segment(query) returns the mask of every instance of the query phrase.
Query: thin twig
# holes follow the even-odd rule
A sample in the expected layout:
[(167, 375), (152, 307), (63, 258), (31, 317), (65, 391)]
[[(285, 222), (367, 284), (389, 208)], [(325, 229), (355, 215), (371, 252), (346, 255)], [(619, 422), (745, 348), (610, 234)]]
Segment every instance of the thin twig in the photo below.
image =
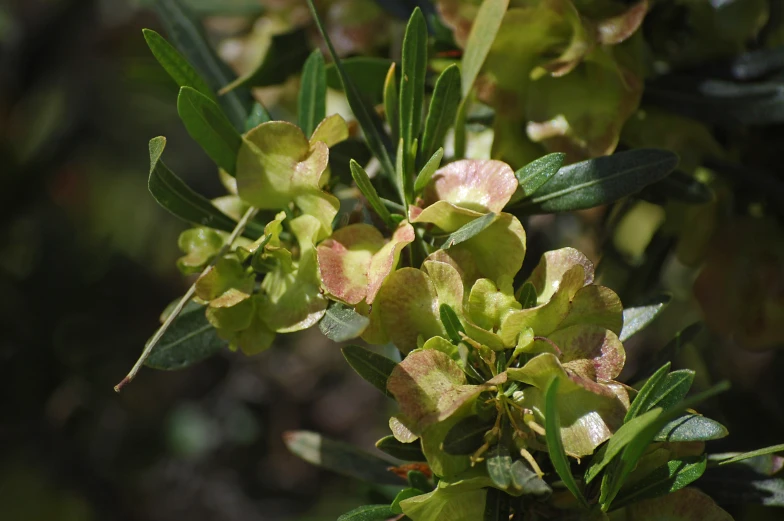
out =
[[(123, 388), (134, 379), (154, 348), (177, 317), (181, 312), (186, 304), (191, 300), (195, 292), (196, 283), (194, 282), (190, 287), (186, 293), (180, 300), (161, 326), (147, 343), (141, 355), (131, 370), (123, 380), (114, 387), (115, 392), (120, 392)], [(235, 241), (243, 232), (249, 221), (254, 217), (258, 209), (251, 206), (242, 217), (226, 242), (201, 274), (200, 277), (204, 275), (214, 264), (215, 262), (227, 252)]]

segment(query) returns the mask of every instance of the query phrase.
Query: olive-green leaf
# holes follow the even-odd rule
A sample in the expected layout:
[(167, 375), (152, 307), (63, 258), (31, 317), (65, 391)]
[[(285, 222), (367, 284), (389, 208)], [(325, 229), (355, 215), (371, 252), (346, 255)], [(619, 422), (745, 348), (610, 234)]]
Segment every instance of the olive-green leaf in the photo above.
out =
[(272, 38), (269, 46), (264, 56), (254, 69), (224, 87), (219, 91), (222, 96), (240, 87), (262, 87), (282, 84), (291, 76), (300, 71), (308, 58), (309, 53), (307, 33), (303, 27), (285, 33), (275, 34)]
[(349, 163), (351, 174), (358, 188), (376, 214), (385, 222), (390, 229), (394, 229), (396, 226), (392, 220), (390, 212), (386, 207), (381, 200), (368, 175), (359, 163), (351, 159)]
[(338, 517), (337, 521), (385, 521), (396, 516), (390, 505), (366, 505), (355, 509)]
[(255, 102), (246, 121), (245, 130), (246, 132), (251, 130), (261, 124), (273, 120), (265, 107), (259, 102)]
[(399, 100), (398, 83), (396, 80), (396, 66), (393, 62), (389, 67), (385, 79), (383, 87), (383, 101), (386, 119), (390, 126), (392, 138), (395, 143), (399, 138)]
[(484, 435), (494, 426), (494, 419), (487, 420), (475, 415), (471, 415), (458, 421), (449, 431), (446, 435), (443, 442), (443, 449), (446, 453), (454, 455), (466, 455), (474, 453), (484, 442)]
[(519, 183), (522, 193), (520, 198), (527, 198), (533, 195), (560, 170), (567, 154), (556, 152), (544, 156), (533, 161), (514, 173)]
[(298, 124), (306, 136), (310, 136), (315, 128), (326, 117), (326, 91), (327, 87), (325, 62), (321, 51), (316, 49), (308, 58), (304, 65), (300, 90), (298, 98)]
[(727, 429), (720, 423), (704, 416), (693, 414), (688, 414), (671, 421), (661, 429), (655, 437), (655, 441), (678, 442), (706, 441), (718, 439), (722, 438), (728, 435)]
[[(148, 189), (156, 201), (164, 208), (179, 218), (189, 222), (232, 233), (237, 224), (235, 220), (221, 212), (207, 199), (192, 190), (163, 163), (161, 156), (166, 144), (166, 137), (156, 137), (149, 142), (150, 160), (150, 173), (148, 181)], [(250, 222), (244, 235), (254, 239), (264, 234), (263, 227)]]
[(509, 449), (505, 443), (499, 443), (488, 451), (486, 456), (487, 470), (489, 476), (495, 485), (502, 489), (507, 489), (512, 483), (511, 469), (512, 461)]
[(426, 492), (432, 491), (434, 487), (423, 472), (416, 470), (412, 470), (408, 472), (407, 477), (410, 486), (419, 490)]
[(590, 208), (610, 203), (637, 192), (646, 186), (662, 179), (675, 169), (678, 163), (678, 156), (669, 151), (656, 149), (636, 149), (580, 162), (561, 168), (549, 181), (539, 188), (534, 196), (522, 203), (519, 210), (523, 213), (545, 213), (569, 211)]
[(150, 50), (158, 62), (176, 83), (179, 87), (187, 86), (192, 88), (215, 101), (217, 101), (217, 97), (197, 71), (190, 65), (182, 54), (178, 51), (159, 34), (153, 30), (147, 29), (143, 29), (143, 34), (146, 42)]
[(312, 0), (307, 0), (308, 6), (319, 31), (324, 39), (331, 56), (339, 74), (347, 100), (364, 133), (368, 147), (381, 164), (382, 170), (390, 180), (395, 180), (395, 169), (390, 156), (391, 144), (384, 130), (382, 121), (376, 113), (372, 105), (365, 99), (352, 80), (337, 54), (320, 18)]
[(423, 491), (413, 487), (409, 487), (400, 491), (396, 496), (393, 501), (391, 505), (392, 511), (396, 514), (402, 514), (403, 512), (400, 506), (400, 502), (407, 499), (420, 495), (424, 493)]
[(466, 333), (454, 309), (449, 304), (443, 303), (439, 306), (440, 319), (451, 341), (455, 344), (459, 344), (462, 340), (460, 333)]
[(387, 389), (387, 381), (393, 370), (397, 365), (393, 360), (356, 345), (349, 345), (342, 348), (342, 352), (351, 367), (364, 379), (388, 396), (393, 396)]
[[(342, 64), (345, 70), (359, 91), (373, 105), (382, 103), (385, 81), (388, 71), (394, 62), (386, 58), (358, 56), (343, 59)], [(337, 90), (344, 90), (341, 82), (339, 73), (335, 65), (331, 63), (326, 68), (328, 87)]]
[(181, 87), (177, 104), (178, 112), (189, 134), (205, 151), (210, 158), (221, 168), (231, 175), (235, 173), (237, 155), (242, 143), (242, 138), (217, 104), (191, 87)]
[(440, 165), (444, 152), (443, 148), (440, 148), (435, 151), (427, 162), (422, 168), (416, 178), (414, 185), (414, 193), (417, 194), (423, 191)]
[(676, 491), (692, 483), (703, 474), (707, 466), (707, 456), (698, 456), (675, 459), (669, 461), (664, 465), (655, 469), (648, 475), (630, 487), (623, 489), (613, 504), (616, 509), (641, 500), (665, 495)]
[(665, 377), (663, 381), (650, 396), (645, 410), (649, 410), (654, 407), (660, 407), (666, 411), (672, 408), (685, 398), (689, 391), (693, 382), (695, 375), (695, 371), (685, 369), (672, 372)]
[(548, 484), (532, 470), (528, 468), (527, 464), (521, 460), (517, 460), (512, 464), (511, 471), (512, 481), (515, 488), (525, 494), (542, 495), (549, 494), (553, 491)]
[(557, 406), (557, 392), (560, 381), (558, 377), (554, 377), (547, 388), (545, 396), (545, 429), (548, 452), (554, 468), (564, 484), (567, 488), (575, 497), (583, 508), (588, 509), (588, 505), (586, 500), (579, 488), (572, 474), (571, 468), (564, 449), (561, 437), (561, 429)]
[(660, 384), (664, 381), (669, 371), (671, 364), (668, 362), (649, 377), (632, 402), (624, 419), (624, 423), (627, 423), (641, 414), (646, 412), (651, 409), (652, 397)]
[[(210, 45), (199, 20), (181, 0), (156, 0), (154, 5), (169, 37), (176, 47), (206, 82), (212, 92), (216, 92), (222, 87), (230, 83), (236, 76), (228, 65), (220, 59)], [(237, 131), (243, 129), (253, 100), (248, 89), (238, 89), (219, 98), (218, 102)]]
[(421, 448), (421, 443), (418, 439), (411, 443), (405, 443), (398, 441), (394, 436), (390, 435), (378, 440), (375, 445), (378, 449), (387, 454), (403, 461), (424, 462), (426, 459)]
[(667, 306), (672, 298), (668, 295), (663, 295), (658, 297), (649, 303), (636, 307), (628, 307), (623, 310), (623, 326), (619, 338), (622, 342), (643, 329), (655, 319)]
[(509, 0), (485, 0), (481, 5), (478, 11), (467, 40), (464, 54), (462, 60), (462, 94), (465, 99), (471, 90), (494, 41), (508, 7)]
[(443, 244), (440, 249), (447, 249), (466, 241), (474, 237), (490, 226), (494, 222), (497, 217), (495, 213), (490, 212), (467, 223), (451, 234), (448, 237)]
[(336, 342), (342, 342), (359, 337), (369, 324), (369, 319), (356, 312), (352, 307), (339, 303), (333, 303), (327, 310), (323, 318), (319, 323), (319, 330), (328, 338)]
[(529, 281), (524, 283), (516, 293), (516, 297), (522, 306), (522, 309), (527, 309), (535, 307), (537, 304), (537, 291), (532, 282)]
[[(403, 144), (404, 153), (407, 157), (411, 153), (413, 141), (418, 138), (421, 127), (425, 85), (425, 76), (427, 68), (427, 41), (428, 37), (426, 21), (421, 11), (417, 6), (412, 13), (407, 25), (403, 41), (402, 49), (401, 80), (399, 102), (399, 129)], [(408, 170), (407, 166), (414, 163), (403, 159), (404, 176), (414, 176)]]
[(171, 324), (154, 348), (145, 362), (146, 366), (156, 369), (165, 370), (179, 370), (206, 359), (214, 355), (228, 344), (218, 336), (216, 331), (206, 318), (204, 306), (190, 302)]
[(740, 454), (720, 462), (719, 465), (722, 465), (740, 462), (752, 458), (764, 455), (771, 454), (784, 451), (784, 444), (778, 444), (780, 445), (775, 445)]
[(438, 148), (442, 146), (447, 132), (454, 124), (458, 106), (460, 102), (460, 72), (457, 64), (452, 64), (441, 73), (436, 82), (426, 118), (421, 151), (422, 157), (431, 157)]
[(393, 463), (356, 448), (349, 444), (324, 438), (318, 433), (307, 431), (287, 431), (283, 436), (285, 444), (290, 451), (304, 460), (310, 463), (346, 476), (376, 484), (395, 485), (403, 485), (402, 479), (389, 470)]

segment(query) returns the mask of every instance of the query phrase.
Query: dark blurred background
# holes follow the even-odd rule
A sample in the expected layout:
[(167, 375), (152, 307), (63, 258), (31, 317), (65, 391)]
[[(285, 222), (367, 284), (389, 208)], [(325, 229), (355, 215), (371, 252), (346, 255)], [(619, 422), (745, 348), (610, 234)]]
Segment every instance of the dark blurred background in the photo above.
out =
[[(175, 268), (177, 234), (188, 226), (159, 208), (147, 192), (148, 139), (167, 135), (166, 163), (197, 191), (211, 197), (224, 194), (211, 162), (186, 133), (176, 113), (177, 87), (149, 53), (140, 30), (148, 27), (164, 32), (153, 11), (133, 0), (3, 0), (0, 4), (0, 348), (0, 519), (13, 521), (170, 520), (211, 521), (330, 520), (373, 497), (372, 489), (301, 462), (286, 450), (281, 435), (291, 429), (309, 429), (369, 449), (384, 434), (391, 403), (351, 372), (336, 346), (315, 330), (279, 336), (270, 351), (252, 358), (228, 352), (180, 372), (167, 373), (146, 369), (119, 396), (111, 389), (128, 372), (157, 323), (160, 311), (190, 284)], [(698, 369), (698, 389), (726, 376), (733, 381), (733, 391), (702, 411), (726, 423), (732, 435), (709, 446), (709, 452), (748, 450), (780, 442), (784, 434), (783, 357), (780, 350), (742, 351), (730, 339), (702, 332), (698, 350), (685, 350), (674, 366)], [(667, 343), (683, 327), (702, 318), (691, 292), (695, 273), (672, 260), (670, 238), (662, 241), (663, 280), (651, 282), (651, 292), (671, 291), (674, 302), (653, 326), (627, 344), (630, 377), (649, 353)], [(528, 270), (545, 249), (571, 245), (598, 259), (604, 209), (571, 215), (533, 217), (525, 222), (529, 243)], [(373, 7), (373, 24), (352, 28), (341, 42), (345, 54), (377, 45), (398, 48), (401, 23)], [(252, 16), (207, 21), (212, 35), (251, 34)], [(776, 519), (779, 511), (747, 511), (736, 519)], [(272, 94), (284, 114), (295, 88)], [(237, 61), (252, 60), (252, 40), (233, 54)], [(781, 137), (781, 125), (765, 130), (770, 142)], [(626, 277), (648, 283), (642, 271), (628, 270)], [(623, 277), (603, 282), (615, 288), (624, 287)], [(631, 226), (628, 239), (632, 244), (640, 227)], [(640, 226), (658, 216), (640, 215)], [(284, 0), (269, 5), (302, 5)], [(188, 0), (196, 7), (209, 1)]]

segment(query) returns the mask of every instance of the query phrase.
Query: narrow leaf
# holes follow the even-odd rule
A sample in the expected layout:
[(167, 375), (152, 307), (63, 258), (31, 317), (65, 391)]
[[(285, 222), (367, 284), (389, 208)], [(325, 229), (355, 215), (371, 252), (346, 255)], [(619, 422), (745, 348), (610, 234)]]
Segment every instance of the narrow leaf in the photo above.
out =
[(722, 438), (728, 435), (727, 429), (720, 423), (704, 416), (693, 414), (688, 414), (671, 421), (661, 429), (654, 439), (655, 441), (678, 442), (708, 441)]
[(372, 483), (390, 485), (401, 485), (401, 479), (396, 475), (388, 470), (393, 464), (388, 461), (360, 450), (349, 444), (328, 439), (315, 432), (303, 431), (287, 431), (283, 436), (285, 444), (290, 451), (304, 460), (310, 463), (346, 476)]
[(164, 39), (161, 35), (154, 31), (149, 29), (143, 29), (143, 34), (146, 42), (150, 50), (158, 62), (177, 84), (180, 87), (187, 86), (196, 90), (214, 101), (217, 101), (215, 94), (199, 74), (187, 61), (183, 55)]
[(368, 175), (364, 169), (353, 159), (349, 162), (351, 174), (358, 188), (374, 211), (387, 225), (390, 229), (394, 229), (395, 225), (388, 210), (381, 200)]
[(641, 414), (646, 412), (651, 409), (652, 397), (657, 388), (665, 379), (669, 371), (671, 364), (668, 362), (653, 374), (646, 382), (640, 390), (634, 400), (631, 404), (624, 419), (624, 423), (627, 423)]
[(400, 137), (399, 132), (399, 106), (398, 85), (396, 79), (396, 66), (393, 62), (389, 67), (383, 86), (383, 100), (386, 118), (390, 126), (393, 141), (397, 141)]
[(387, 389), (387, 381), (392, 371), (398, 364), (392, 360), (356, 345), (349, 345), (342, 348), (342, 352), (351, 367), (364, 379), (388, 396), (392, 396)]
[(677, 370), (667, 375), (663, 381), (650, 396), (645, 410), (649, 410), (655, 407), (660, 407), (666, 411), (675, 406), (686, 397), (694, 380), (695, 372), (691, 370)]
[(324, 39), (331, 56), (340, 76), (348, 102), (364, 133), (368, 147), (381, 164), (382, 170), (390, 180), (394, 179), (394, 167), (388, 151), (392, 148), (383, 128), (383, 124), (373, 108), (363, 97), (350, 78), (334, 48), (330, 38), (326, 32), (312, 0), (307, 0), (308, 6), (321, 35)]
[(553, 491), (549, 485), (523, 462), (523, 460), (516, 460), (511, 467), (513, 486), (524, 494), (542, 495), (549, 494)]
[(643, 329), (655, 319), (667, 306), (672, 298), (668, 295), (662, 295), (650, 303), (642, 306), (626, 308), (623, 311), (623, 326), (619, 338), (622, 342)]
[(315, 50), (308, 58), (304, 65), (298, 100), (298, 124), (306, 136), (310, 136), (315, 128), (326, 116), (326, 68), (323, 56), (319, 50)]
[(703, 474), (707, 466), (707, 460), (706, 455), (671, 460), (665, 465), (656, 469), (647, 476), (627, 489), (622, 490), (614, 504), (615, 508), (619, 508), (628, 504), (646, 499), (665, 495), (676, 491), (692, 483)]
[(227, 342), (218, 337), (217, 332), (206, 319), (204, 306), (190, 302), (181, 312), (166, 331), (145, 361), (145, 365), (152, 368), (162, 370), (179, 370), (211, 357), (227, 345)]
[(337, 521), (385, 521), (396, 516), (392, 510), (390, 505), (368, 505), (359, 507), (338, 517)]
[(512, 483), (511, 469), (512, 461), (508, 446), (504, 443), (499, 443), (488, 451), (486, 460), (488, 475), (496, 486), (502, 489), (508, 488)]
[(242, 142), (242, 138), (217, 104), (202, 94), (190, 87), (181, 87), (177, 105), (178, 112), (189, 134), (205, 151), (210, 158), (221, 168), (231, 175), (235, 175), (236, 159)]
[[(170, 39), (187, 60), (206, 82), (212, 92), (217, 92), (220, 88), (229, 83), (236, 77), (228, 65), (223, 62), (209, 44), (199, 19), (185, 6), (181, 0), (157, 0), (154, 5)], [(250, 91), (246, 89), (240, 89), (220, 97), (218, 101), (234, 128), (241, 131), (244, 127), (252, 101)]]
[[(361, 94), (373, 105), (382, 103), (384, 91), (388, 71), (395, 63), (386, 58), (359, 56), (342, 59), (344, 69)], [(344, 90), (341, 82), (339, 73), (334, 64), (330, 63), (326, 68), (328, 87), (337, 90)]]
[(443, 244), (440, 249), (448, 249), (451, 247), (466, 241), (474, 237), (492, 224), (496, 218), (496, 214), (490, 212), (466, 224), (451, 234), (449, 236)]
[(390, 435), (380, 439), (375, 444), (378, 449), (387, 454), (403, 461), (424, 462), (426, 459), (422, 451), (421, 444), (419, 440), (409, 443), (403, 443), (397, 440), (394, 436)]
[[(217, 209), (210, 201), (192, 190), (164, 164), (161, 157), (167, 141), (164, 137), (158, 137), (151, 140), (149, 144), (150, 154), (150, 173), (148, 181), (148, 189), (156, 201), (164, 208), (177, 217), (191, 223), (197, 224), (224, 231), (231, 232), (235, 227), (237, 222)], [(244, 235), (254, 239), (264, 234), (262, 226), (248, 226), (249, 231)]]
[(261, 87), (279, 85), (283, 83), (291, 76), (300, 71), (308, 58), (309, 54), (307, 33), (305, 29), (301, 28), (288, 32), (273, 35), (268, 48), (260, 62), (251, 71), (222, 88), (218, 93), (225, 95), (240, 87)]
[(411, 487), (427, 492), (432, 491), (434, 487), (423, 472), (417, 470), (413, 470), (408, 472), (407, 477), (409, 483)]
[(574, 496), (583, 508), (588, 509), (588, 505), (572, 474), (570, 465), (562, 443), (560, 428), (560, 420), (557, 407), (557, 392), (560, 381), (556, 376), (548, 385), (545, 397), (545, 429), (547, 446), (551, 461), (558, 475), (566, 487)]
[[(402, 73), (399, 103), (399, 129), (405, 155), (410, 154), (413, 142), (419, 135), (421, 124), (424, 98), (425, 78), (427, 67), (427, 26), (421, 10), (417, 7), (413, 11), (406, 28), (402, 48)], [(414, 176), (408, 169), (409, 161), (404, 157), (403, 165), (404, 169), (403, 176)]]
[(522, 204), (521, 209), (522, 213), (546, 213), (568, 211), (590, 208), (610, 203), (637, 192), (646, 186), (662, 179), (675, 169), (679, 158), (670, 151), (654, 149), (636, 149), (573, 164), (562, 168), (529, 199)]
[(459, 421), (449, 430), (444, 439), (443, 444), (443, 449), (446, 453), (454, 455), (465, 455), (474, 453), (484, 442), (484, 435), (494, 426), (494, 419), (481, 419), (479, 416), (471, 415)]
[(352, 308), (341, 303), (333, 303), (327, 310), (325, 315), (319, 323), (319, 330), (328, 338), (336, 342), (342, 342), (356, 338), (361, 335), (369, 323), (369, 319), (359, 314)]
[(784, 444), (771, 446), (740, 454), (726, 460), (721, 461), (718, 465), (722, 465), (740, 462), (752, 458), (764, 455), (771, 454), (784, 451)]
[(409, 487), (400, 491), (396, 496), (393, 501), (391, 505), (391, 509), (394, 513), (399, 515), (403, 513), (402, 509), (400, 506), (400, 502), (413, 497), (420, 495), (424, 493), (423, 491), (413, 487)]
[(442, 146), (448, 130), (454, 125), (458, 107), (460, 102), (460, 72), (457, 65), (453, 64), (446, 68), (440, 75), (436, 82), (426, 118), (421, 151), (423, 157), (431, 157), (437, 148)]
[(428, 184), (433, 175), (439, 167), (444, 154), (444, 148), (440, 148), (433, 153), (433, 154), (420, 171), (414, 183), (414, 193), (417, 194), (421, 193)]
[(463, 97), (458, 109), (454, 129), (454, 157), (460, 158), (465, 157), (466, 146), (467, 116), (471, 101), (469, 97)]
[(462, 61), (462, 92), (464, 99), (471, 90), (476, 79), (492, 46), (502, 22), (510, 0), (485, 0), (480, 6), (468, 37)]
[(259, 102), (255, 102), (247, 119), (245, 127), (246, 132), (251, 130), (263, 123), (271, 121), (272, 119), (266, 108)]
[(555, 175), (562, 166), (566, 156), (564, 153), (556, 152), (544, 156), (526, 165), (515, 173), (522, 191), (522, 198), (527, 198), (533, 195), (546, 183)]
[(537, 291), (533, 283), (529, 281), (524, 283), (518, 291), (516, 297), (522, 306), (522, 309), (527, 309), (535, 307), (537, 304)]
[(459, 344), (462, 340), (460, 333), (466, 333), (455, 311), (450, 305), (444, 303), (441, 304), (439, 309), (441, 322), (442, 322), (451, 341), (455, 344)]

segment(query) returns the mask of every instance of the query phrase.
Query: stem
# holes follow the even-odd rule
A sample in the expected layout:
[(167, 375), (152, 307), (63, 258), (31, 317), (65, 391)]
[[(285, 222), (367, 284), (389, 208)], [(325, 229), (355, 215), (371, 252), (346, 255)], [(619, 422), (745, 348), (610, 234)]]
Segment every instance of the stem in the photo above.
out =
[[(180, 300), (161, 326), (147, 343), (141, 355), (125, 378), (114, 387), (115, 392), (119, 392), (129, 383), (134, 379), (154, 348), (177, 317), (181, 312), (184, 307), (191, 299), (195, 293), (196, 282), (194, 282)], [(258, 209), (251, 206), (242, 217), (228, 239), (201, 274), (199, 278), (207, 273), (218, 259), (225, 254), (234, 242), (243, 232), (249, 221), (254, 217)]]

